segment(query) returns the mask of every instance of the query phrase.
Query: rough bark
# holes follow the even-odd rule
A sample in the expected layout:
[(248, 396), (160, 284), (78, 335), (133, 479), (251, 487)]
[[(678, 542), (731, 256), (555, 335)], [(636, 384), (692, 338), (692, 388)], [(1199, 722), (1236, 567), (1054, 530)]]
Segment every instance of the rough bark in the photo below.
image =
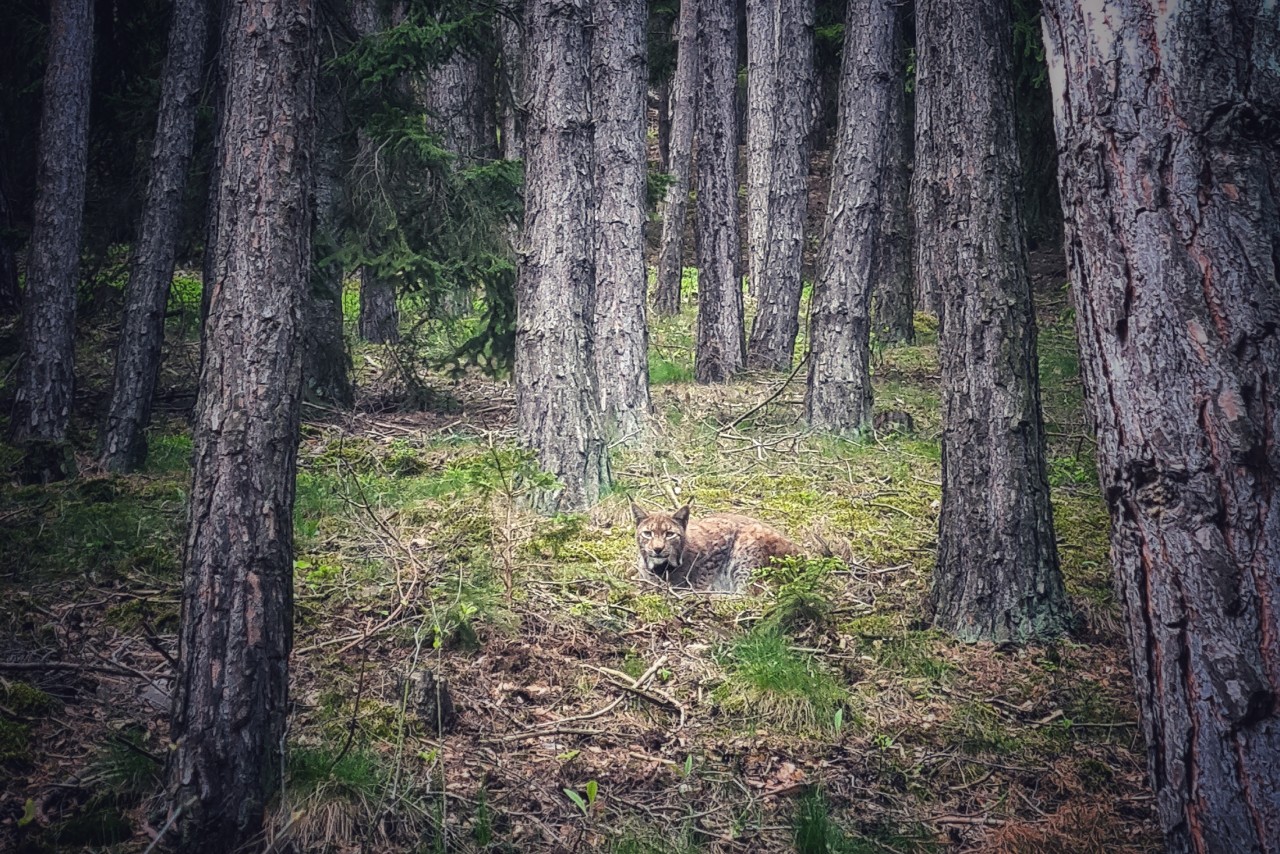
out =
[(917, 162), (924, 202), (917, 209), (919, 273), (941, 300), (940, 355), (943, 399), (942, 482), (939, 546), (931, 596), (936, 626), (967, 640), (1021, 641), (1060, 633), (1069, 619), (1053, 532), (1038, 384), (1035, 333), (1018, 185), (1019, 168), (1012, 112), (1011, 20), (1007, 1), (974, 5), (953, 0), (922, 0), (916, 5), (919, 72), (917, 140), (930, 136)]
[(504, 159), (519, 160), (524, 156), (523, 142), (524, 128), (522, 85), (523, 78), (522, 61), (525, 52), (522, 28), (519, 22), (523, 12), (523, 3), (512, 0), (505, 5), (505, 11), (497, 16), (497, 24), (499, 44), (499, 58), (498, 97), (500, 109), (501, 154)]
[(351, 377), (352, 365), (344, 331), (343, 304), (343, 267), (334, 257), (339, 244), (343, 211), (343, 152), (339, 141), (343, 131), (344, 118), (338, 96), (325, 81), (317, 93), (317, 134), (313, 175), (313, 255), (309, 285), (304, 294), (302, 338), (303, 393), (306, 400), (329, 407), (348, 408), (354, 404), (355, 392)]
[(13, 234), (14, 224), (2, 177), (0, 177), (0, 315), (7, 316), (18, 314), (21, 309), (21, 292), (19, 286), (17, 256)]
[(773, 131), (778, 105), (774, 100), (777, 51), (778, 4), (784, 0), (745, 0), (745, 28), (747, 59), (745, 118), (746, 154), (746, 206), (748, 291), (753, 297), (758, 295), (759, 277), (763, 277), (764, 257), (769, 224), (769, 194)]
[(637, 441), (650, 411), (648, 380), (646, 311), (647, 275), (644, 260), (645, 188), (647, 178), (646, 123), (647, 47), (646, 36), (647, 12), (644, 0), (594, 0), (595, 26), (592, 39), (591, 101), (594, 123), (595, 196), (595, 285), (592, 354), (600, 410), (605, 426), (622, 441)]
[(250, 845), (261, 831), (264, 808), (282, 778), (292, 626), (293, 509), (301, 382), (301, 304), (310, 265), (310, 181), (316, 51), (315, 6), (308, 0), (261, 0), (229, 6), (224, 41), (227, 73), (213, 289), (193, 435), (194, 463), (185, 556), (179, 657), (182, 665), (174, 700), (169, 781), (179, 849), (227, 853)]
[[(763, 111), (770, 115), (763, 155), (750, 147), (755, 138), (754, 123), (749, 138), (749, 154), (766, 161), (754, 180), (765, 182), (763, 188), (748, 182), (750, 253), (749, 281), (758, 303), (747, 350), (749, 367), (773, 370), (790, 370), (793, 361), (802, 289), (802, 266), (807, 208), (812, 93), (814, 82), (813, 50), (814, 0), (779, 0), (765, 4), (774, 20), (769, 30), (776, 43), (768, 53), (770, 65), (762, 70), (767, 80), (759, 87), (749, 81), (749, 96), (767, 98), (765, 109), (748, 104), (752, 123)], [(752, 219), (752, 196), (764, 193), (765, 199), (759, 223)], [(749, 27), (749, 56), (752, 41)], [(748, 12), (757, 0), (750, 0)]]
[(672, 123), (669, 162), (671, 181), (666, 190), (662, 207), (663, 222), (653, 301), (654, 312), (660, 315), (671, 316), (679, 314), (684, 260), (693, 154), (693, 145), (700, 77), (698, 54), (698, 0), (683, 0), (680, 9), (676, 69), (672, 85)]
[(727, 381), (744, 366), (743, 304), (737, 198), (737, 148), (734, 94), (736, 75), (737, 17), (727, 3), (704, 2), (699, 4), (698, 51), (700, 68), (699, 105), (697, 112), (698, 182), (696, 231), (699, 274), (695, 369), (695, 380), (704, 383)]
[(74, 475), (74, 460), (64, 445), (73, 397), (74, 323), (86, 177), (89, 106), (93, 41), (93, 5), (91, 0), (52, 0), (50, 15), (48, 59), (44, 79), (36, 189), (23, 309), (22, 356), (11, 425), (13, 440), (26, 446), (23, 479), (45, 482)]
[(1169, 852), (1279, 852), (1280, 846), (1280, 499), (1275, 492), (1280, 465), (1280, 290), (1280, 10), (1273, 2), (1173, 3), (1162, 14), (1132, 0), (1108, 4), (1105, 16), (1086, 5), (1047, 1), (1044, 22), (1055, 111), (1066, 245), (1086, 390), (1097, 434), (1099, 475), (1110, 507), (1115, 582), (1126, 616), (1140, 715), (1157, 807)]
[(526, 130), (526, 174), (523, 249), (517, 280), (517, 314), (515, 376), (518, 426), (521, 439), (535, 451), (541, 468), (557, 476), (563, 488), (536, 491), (531, 503), (543, 513), (582, 509), (596, 502), (609, 480), (608, 454), (592, 379), (589, 323), (593, 315), (595, 209), (593, 140), (589, 82), (591, 7), (589, 0), (559, 0), (555, 2), (527, 4), (525, 23), (527, 43), (540, 46), (526, 56), (526, 87), (530, 109)]
[(432, 127), (440, 133), (445, 148), (457, 156), (457, 165), (466, 166), (480, 160), (492, 159), (496, 154), (494, 140), (488, 137), (487, 114), (491, 106), (486, 84), (486, 64), (484, 56), (456, 50), (443, 64), (431, 71), (423, 91), (426, 109), (432, 120)]
[(656, 129), (658, 161), (658, 169), (664, 172), (669, 171), (671, 132), (671, 79), (666, 79), (659, 83), (656, 94), (656, 104), (657, 116)]
[(870, 298), (880, 276), (893, 272), (894, 252), (901, 250), (890, 228), (897, 223), (887, 209), (898, 204), (898, 218), (906, 219), (905, 194), (899, 194), (897, 165), (901, 160), (904, 97), (905, 53), (900, 50), (902, 15), (899, 0), (874, 0), (849, 4), (841, 76), (837, 137), (832, 159), (832, 182), (817, 277), (812, 297), (809, 371), (805, 402), (806, 419), (813, 427), (839, 432), (858, 431), (870, 423), (872, 416), (872, 390), (869, 366)]
[[(912, 342), (914, 338), (914, 312), (913, 227), (910, 203), (911, 161), (913, 154), (913, 124), (909, 115), (905, 88), (907, 45), (900, 38), (893, 59), (895, 86), (883, 117), (891, 150), (885, 165), (882, 216), (872, 295), (872, 328), (880, 345)], [(899, 14), (907, 14), (907, 7), (899, 3)]]
[(370, 267), (361, 267), (360, 275), (358, 332), (361, 338), (370, 343), (397, 343), (400, 339), (399, 318), (396, 287), (394, 281), (381, 277)]
[(192, 155), (208, 27), (209, 0), (176, 0), (172, 15), (146, 199), (126, 287), (124, 312), (117, 349), (112, 395), (99, 443), (101, 465), (112, 471), (133, 471), (144, 463), (147, 449), (145, 436), (161, 360), (165, 312), (173, 276), (181, 219), (181, 209)]

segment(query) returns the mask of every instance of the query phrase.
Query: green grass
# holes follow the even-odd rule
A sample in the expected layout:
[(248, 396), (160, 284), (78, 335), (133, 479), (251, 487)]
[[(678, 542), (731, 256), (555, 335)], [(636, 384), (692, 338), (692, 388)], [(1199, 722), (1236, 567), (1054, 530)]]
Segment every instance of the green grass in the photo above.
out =
[(726, 712), (745, 721), (748, 726), (768, 726), (792, 732), (828, 731), (834, 728), (837, 710), (842, 709), (847, 700), (847, 694), (826, 667), (812, 655), (792, 651), (787, 637), (771, 626), (762, 626), (739, 638), (722, 651), (720, 661), (726, 672), (726, 681), (715, 690), (715, 698)]

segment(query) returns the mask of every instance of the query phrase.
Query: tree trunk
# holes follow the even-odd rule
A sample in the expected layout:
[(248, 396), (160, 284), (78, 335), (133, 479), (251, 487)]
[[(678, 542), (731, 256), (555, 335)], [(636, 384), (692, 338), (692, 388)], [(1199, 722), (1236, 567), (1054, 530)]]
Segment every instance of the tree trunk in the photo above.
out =
[(650, 411), (648, 380), (646, 300), (647, 277), (644, 259), (645, 187), (647, 176), (646, 135), (646, 5), (644, 0), (595, 0), (591, 92), (594, 126), (595, 186), (595, 311), (591, 337), (595, 377), (604, 426), (625, 441), (636, 442)]
[(669, 171), (671, 134), (671, 79), (666, 79), (659, 84), (656, 95), (657, 109), (656, 135), (658, 159), (658, 169), (663, 172)]
[(293, 509), (301, 382), (301, 304), (311, 259), (309, 202), (316, 53), (315, 6), (308, 0), (258, 0), (229, 7), (223, 49), (228, 57), (217, 236), (206, 352), (195, 415), (190, 521), (185, 550), (180, 649), (181, 671), (174, 700), (168, 780), (180, 849), (228, 853), (251, 844), (261, 831), (264, 807), (282, 779), (292, 625)]
[(497, 15), (497, 22), (499, 45), (499, 93), (502, 158), (510, 160), (521, 160), (524, 155), (523, 141), (524, 129), (522, 86), (523, 76), (522, 59), (525, 54), (522, 28), (519, 22), (523, 13), (523, 2), (509, 0), (504, 13)]
[(593, 316), (595, 219), (594, 162), (589, 84), (591, 5), (587, 0), (562, 0), (556, 3), (527, 3), (525, 30), (528, 43), (539, 47), (526, 55), (526, 88), (531, 108), (526, 129), (526, 174), (522, 264), (518, 272), (515, 380), (519, 434), (535, 451), (542, 468), (559, 478), (562, 488), (537, 491), (531, 502), (542, 512), (580, 510), (596, 502), (609, 480), (609, 460), (592, 378), (589, 324)]
[(698, 54), (698, 0), (682, 0), (680, 10), (676, 68), (672, 86), (672, 124), (669, 163), (671, 181), (666, 190), (663, 205), (663, 223), (653, 302), (654, 312), (660, 315), (673, 316), (679, 313), (680, 307), (692, 165), (692, 154), (700, 77)]
[(1013, 126), (1010, 13), (1006, 0), (976, 6), (956, 0), (922, 0), (917, 4), (918, 84), (917, 163), (923, 200), (917, 211), (919, 273), (941, 299), (940, 353), (943, 407), (942, 476), (939, 547), (932, 592), (935, 625), (965, 640), (1021, 641), (1060, 634), (1069, 616), (1054, 538), (1039, 397), (1034, 324), (1018, 187), (1019, 166)]
[(1280, 852), (1280, 498), (1275, 494), (1280, 467), (1280, 290), (1280, 8), (1259, 2), (1185, 3), (1158, 14), (1132, 0), (1110, 3), (1105, 17), (1077, 4), (1049, 0), (1043, 17), (1055, 111), (1065, 235), (1085, 385), (1098, 440), (1098, 471), (1110, 507), (1116, 587), (1126, 614), (1139, 709), (1157, 807), (1169, 852)]
[(485, 61), (481, 55), (459, 51), (454, 52), (444, 63), (430, 72), (424, 91), (426, 109), (432, 120), (432, 128), (440, 132), (445, 148), (456, 155), (458, 166), (468, 166), (477, 161), (491, 159), (496, 156), (495, 141), (487, 137), (488, 122), (486, 116), (490, 106), (485, 79)]
[(21, 292), (19, 286), (19, 279), (16, 249), (14, 245), (12, 233), (14, 226), (12, 215), (7, 196), (4, 190), (4, 180), (0, 175), (0, 316), (10, 316), (21, 313)]
[[(909, 114), (905, 88), (907, 45), (900, 36), (892, 58), (895, 88), (889, 94), (890, 101), (884, 115), (889, 153), (885, 164), (882, 215), (873, 281), (872, 310), (872, 326), (880, 345), (910, 343), (914, 338), (914, 278), (912, 248), (913, 227), (910, 203), (910, 164), (913, 154), (913, 123)], [(906, 13), (899, 3), (900, 14)]]
[(145, 434), (160, 366), (166, 308), (174, 270), (183, 200), (194, 143), (196, 119), (207, 38), (209, 0), (176, 0), (172, 15), (147, 195), (125, 294), (125, 307), (117, 349), (112, 395), (99, 443), (101, 465), (110, 471), (132, 471), (144, 464), (147, 448)]
[(36, 189), (23, 316), (22, 357), (11, 425), (13, 439), (24, 446), (23, 480), (47, 483), (75, 475), (74, 459), (65, 443), (72, 402), (74, 375), (74, 323), (86, 180), (89, 107), (93, 41), (93, 5), (91, 0), (51, 0), (48, 58), (44, 79)]
[(377, 275), (376, 271), (367, 266), (360, 269), (359, 311), (358, 330), (361, 338), (367, 342), (388, 344), (400, 341), (399, 318), (395, 282)]
[[(760, 12), (761, 0), (750, 0), (748, 7), (748, 52), (765, 54), (758, 64), (752, 61), (749, 82), (749, 170), (748, 174), (749, 282), (758, 304), (747, 350), (749, 367), (772, 370), (792, 369), (802, 288), (802, 266), (808, 189), (810, 117), (814, 73), (813, 58), (814, 0), (769, 0)], [(763, 28), (773, 45), (758, 51), (753, 47), (761, 36), (762, 27), (752, 20), (772, 16), (772, 24)]]
[(899, 0), (873, 0), (849, 5), (841, 75), (837, 138), (832, 160), (832, 181), (819, 268), (812, 299), (810, 360), (805, 405), (807, 423), (821, 429), (843, 432), (860, 430), (872, 419), (872, 390), (869, 367), (869, 313), (872, 291), (881, 276), (892, 272), (893, 252), (901, 250), (889, 228), (898, 224), (888, 210), (897, 204), (899, 218), (906, 219), (905, 198), (899, 195), (897, 164), (901, 164), (904, 97), (905, 53), (901, 50), (902, 14)]
[(746, 164), (746, 206), (748, 291), (754, 297), (759, 295), (758, 283), (764, 272), (764, 256), (769, 224), (769, 193), (773, 130), (778, 105), (774, 100), (774, 79), (777, 56), (777, 4), (784, 0), (745, 0), (745, 31), (747, 47), (745, 130), (747, 151)]
[(343, 304), (343, 267), (333, 258), (339, 247), (343, 200), (343, 159), (340, 141), (343, 131), (344, 118), (333, 81), (323, 80), (317, 94), (317, 135), (313, 173), (313, 255), (309, 285), (303, 296), (302, 358), (304, 399), (312, 403), (346, 409), (354, 404), (355, 392), (351, 376), (352, 366), (344, 331)]
[(737, 20), (733, 9), (724, 3), (706, 2), (699, 4), (698, 51), (701, 70), (700, 100), (697, 115), (698, 175), (697, 220), (697, 250), (699, 271), (695, 379), (700, 383), (725, 382), (744, 367), (743, 300), (740, 270), (741, 254), (738, 225), (736, 116), (733, 97), (736, 75)]

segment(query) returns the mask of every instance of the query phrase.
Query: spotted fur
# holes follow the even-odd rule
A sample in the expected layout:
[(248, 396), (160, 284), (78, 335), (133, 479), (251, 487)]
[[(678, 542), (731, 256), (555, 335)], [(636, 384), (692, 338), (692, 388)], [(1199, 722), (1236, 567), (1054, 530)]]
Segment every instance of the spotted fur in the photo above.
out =
[(717, 513), (690, 520), (690, 507), (686, 505), (671, 513), (650, 513), (633, 503), (632, 508), (636, 522), (640, 569), (667, 582), (674, 588), (728, 592), (738, 592), (744, 589), (753, 571), (768, 564), (772, 558), (800, 554), (799, 548), (784, 535), (760, 521), (740, 515)]

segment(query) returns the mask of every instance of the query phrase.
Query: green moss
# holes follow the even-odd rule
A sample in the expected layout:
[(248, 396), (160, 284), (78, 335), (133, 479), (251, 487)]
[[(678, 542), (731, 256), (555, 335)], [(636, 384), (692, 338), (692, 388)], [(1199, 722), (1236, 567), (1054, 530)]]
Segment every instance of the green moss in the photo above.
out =
[(59, 709), (62, 704), (59, 699), (24, 682), (12, 682), (8, 687), (0, 687), (0, 704), (17, 714), (26, 717), (36, 717)]
[(28, 726), (0, 716), (0, 764), (12, 762), (28, 762), (31, 758), (29, 752), (29, 737), (30, 731)]

